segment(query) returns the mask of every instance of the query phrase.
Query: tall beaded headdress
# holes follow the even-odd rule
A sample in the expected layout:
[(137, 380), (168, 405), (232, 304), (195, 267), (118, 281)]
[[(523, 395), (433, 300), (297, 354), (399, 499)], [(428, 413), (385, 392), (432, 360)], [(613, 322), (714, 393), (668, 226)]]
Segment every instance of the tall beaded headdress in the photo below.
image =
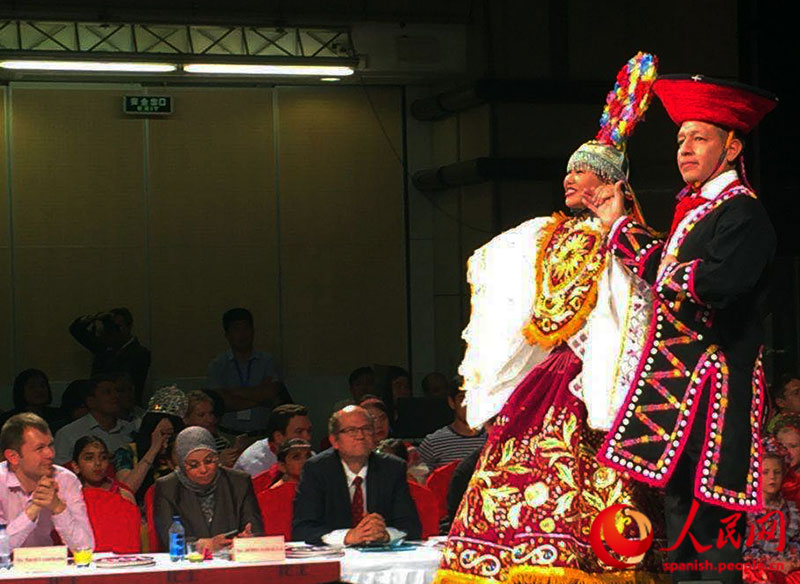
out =
[[(612, 182), (622, 181), (627, 183), (629, 172), (629, 163), (625, 152), (627, 142), (637, 124), (643, 117), (650, 103), (653, 85), (656, 80), (658, 60), (654, 54), (639, 52), (626, 63), (618, 73), (615, 86), (607, 95), (606, 102), (600, 121), (600, 129), (595, 138), (581, 145), (571, 156), (567, 165), (567, 172), (577, 169), (587, 169), (596, 173), (605, 180)], [(638, 221), (643, 222), (640, 209), (635, 197), (630, 193), (635, 217)]]

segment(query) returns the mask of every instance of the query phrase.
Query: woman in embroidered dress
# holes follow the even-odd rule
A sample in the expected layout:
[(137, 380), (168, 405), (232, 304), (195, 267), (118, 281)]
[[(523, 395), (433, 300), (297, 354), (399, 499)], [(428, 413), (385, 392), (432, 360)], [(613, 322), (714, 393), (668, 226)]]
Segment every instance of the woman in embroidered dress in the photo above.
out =
[[(615, 571), (599, 563), (590, 545), (590, 524), (600, 511), (615, 503), (629, 505), (653, 518), (659, 515), (642, 507), (629, 482), (612, 470), (596, 463), (595, 452), (624, 398), (646, 332), (650, 303), (647, 293), (603, 247), (604, 233), (598, 219), (585, 210), (581, 198), (603, 184), (627, 182), (627, 163), (623, 143), (648, 104), (656, 63), (655, 56), (640, 53), (623, 68), (608, 102), (597, 139), (582, 145), (570, 158), (564, 183), (566, 205), (574, 214), (534, 218), (498, 236), (475, 252), (468, 262), (468, 278), (472, 287), (472, 316), (463, 336), (468, 345), (461, 367), (470, 424), (474, 427), (498, 415), (451, 528), (436, 584), (487, 582), (604, 582), (649, 581), (630, 571)], [(626, 535), (636, 537), (638, 529), (626, 525)]]

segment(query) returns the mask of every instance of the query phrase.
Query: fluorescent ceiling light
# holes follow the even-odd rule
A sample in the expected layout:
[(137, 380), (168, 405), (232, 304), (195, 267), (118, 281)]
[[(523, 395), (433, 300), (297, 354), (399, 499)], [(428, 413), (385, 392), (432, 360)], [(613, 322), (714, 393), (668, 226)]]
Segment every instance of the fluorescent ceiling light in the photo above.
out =
[(183, 68), (187, 73), (210, 74), (246, 75), (269, 75), (276, 76), (280, 75), (297, 76), (347, 76), (353, 74), (352, 67), (339, 66), (305, 65), (262, 65), (240, 64), (187, 64)]
[(321, 77), (320, 79), (321, 81), (330, 82), (337, 82), (341, 80), (339, 77)]
[(176, 65), (159, 63), (111, 62), (75, 61), (66, 61), (54, 60), (50, 61), (40, 60), (9, 60), (0, 62), (0, 68), (18, 70), (59, 71), (106, 72), (161, 73), (176, 71)]

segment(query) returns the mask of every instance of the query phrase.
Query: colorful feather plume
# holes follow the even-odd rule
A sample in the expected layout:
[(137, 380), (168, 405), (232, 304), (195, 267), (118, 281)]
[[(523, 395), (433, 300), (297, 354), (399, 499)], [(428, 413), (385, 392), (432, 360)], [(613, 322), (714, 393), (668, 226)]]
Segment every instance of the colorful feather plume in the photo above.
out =
[(656, 80), (658, 60), (656, 56), (648, 53), (639, 52), (618, 72), (615, 87), (607, 96), (604, 110), (600, 120), (600, 130), (595, 139), (601, 143), (613, 146), (619, 150), (624, 151), (626, 143), (638, 121), (642, 118), (649, 104), (653, 84)]

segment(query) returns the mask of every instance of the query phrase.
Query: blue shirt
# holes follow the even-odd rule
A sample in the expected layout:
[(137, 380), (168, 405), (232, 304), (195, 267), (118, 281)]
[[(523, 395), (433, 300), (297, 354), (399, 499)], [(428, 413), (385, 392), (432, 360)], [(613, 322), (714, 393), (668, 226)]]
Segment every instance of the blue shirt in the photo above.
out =
[[(210, 362), (207, 374), (209, 389), (219, 389), (245, 387), (254, 387), (260, 384), (269, 377), (277, 381), (279, 377), (278, 369), (272, 357), (265, 353), (258, 351), (253, 351), (246, 363), (241, 363), (236, 360), (231, 349), (220, 354)], [(268, 416), (271, 410), (262, 406), (227, 413), (221, 418), (220, 425), (224, 428), (236, 432), (245, 432), (256, 431), (265, 429)]]

